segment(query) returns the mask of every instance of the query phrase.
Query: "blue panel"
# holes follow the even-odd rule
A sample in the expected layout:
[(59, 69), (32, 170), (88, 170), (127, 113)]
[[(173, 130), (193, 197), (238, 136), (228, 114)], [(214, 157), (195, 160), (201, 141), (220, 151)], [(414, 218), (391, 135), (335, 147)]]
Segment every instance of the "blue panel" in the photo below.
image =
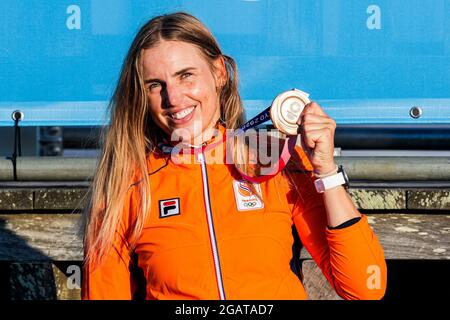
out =
[[(343, 100), (317, 100), (327, 114), (333, 118), (339, 124), (408, 124), (412, 125), (417, 124), (450, 124), (450, 99), (347, 99)], [(248, 119), (254, 117), (262, 110), (272, 102), (269, 100), (246, 100), (245, 102)], [(411, 116), (411, 108), (419, 108), (421, 112), (420, 117), (415, 118)]]
[[(332, 118), (339, 124), (450, 124), (450, 99), (362, 99), (348, 99), (344, 100), (321, 100), (317, 101)], [(0, 103), (0, 126), (13, 126), (11, 115), (14, 110), (21, 110), (25, 117), (20, 124), (22, 126), (96, 126), (108, 124), (107, 101), (65, 101), (63, 102), (16, 102)], [(270, 104), (272, 100), (244, 100), (247, 119), (255, 116)], [(419, 118), (410, 117), (410, 110), (414, 107), (420, 107), (422, 113)]]
[[(241, 93), (246, 105), (248, 115), (254, 115), (281, 91), (296, 87), (308, 92), (317, 101), (341, 101), (342, 105), (351, 105), (358, 109), (342, 108), (336, 116), (339, 123), (365, 123), (375, 121), (382, 123), (408, 123), (412, 120), (407, 112), (398, 112), (398, 106), (406, 103), (408, 107), (426, 101), (434, 111), (431, 117), (417, 120), (432, 123), (449, 121), (450, 71), (450, 1), (446, 0), (353, 0), (227, 0), (132, 0), (57, 0), (1, 0), (0, 6), (0, 125), (10, 125), (10, 113), (13, 106), (21, 106), (27, 109), (26, 119), (36, 119), (33, 124), (93, 125), (100, 123), (117, 78), (125, 54), (135, 33), (146, 20), (157, 14), (182, 10), (192, 13), (201, 19), (215, 34), (225, 53), (234, 57), (238, 63)], [(380, 100), (385, 102), (382, 116), (377, 118), (365, 117), (375, 111)]]

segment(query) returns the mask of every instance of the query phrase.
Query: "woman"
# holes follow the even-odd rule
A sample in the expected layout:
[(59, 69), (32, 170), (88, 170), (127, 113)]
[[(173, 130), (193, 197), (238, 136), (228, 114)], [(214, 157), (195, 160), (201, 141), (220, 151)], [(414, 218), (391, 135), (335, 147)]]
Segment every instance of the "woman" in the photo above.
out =
[(343, 186), (339, 185), (318, 193), (314, 187), (315, 180), (336, 174), (336, 165), (333, 158), (335, 122), (326, 115), (317, 103), (309, 103), (298, 120), (305, 152), (297, 148), (283, 172), (258, 184), (245, 182), (236, 166), (227, 162), (226, 129), (238, 129), (244, 122), (242, 105), (237, 88), (237, 71), (233, 59), (223, 54), (211, 33), (193, 16), (183, 13), (157, 16), (143, 26), (135, 38), (126, 58), (111, 104), (111, 122), (104, 139), (102, 154), (92, 188), (92, 198), (87, 210), (85, 225), (85, 258), (82, 299), (129, 299), (142, 297), (152, 299), (307, 299), (300, 277), (291, 268), (293, 239), (292, 228), (296, 229), (302, 242), (338, 294), (345, 299), (379, 299), (384, 295), (386, 284), (386, 267), (382, 248), (364, 216), (356, 209)]

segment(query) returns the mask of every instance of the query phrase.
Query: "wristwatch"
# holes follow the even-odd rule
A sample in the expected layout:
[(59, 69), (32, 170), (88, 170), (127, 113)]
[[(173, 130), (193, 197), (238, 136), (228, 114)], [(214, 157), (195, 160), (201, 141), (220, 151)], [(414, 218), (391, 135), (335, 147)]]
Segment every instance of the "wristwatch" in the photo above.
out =
[(342, 165), (339, 165), (338, 168), (337, 173), (331, 175), (326, 177), (316, 179), (314, 182), (315, 188), (318, 193), (322, 193), (329, 189), (342, 185), (347, 189), (349, 186), (349, 180), (347, 175)]

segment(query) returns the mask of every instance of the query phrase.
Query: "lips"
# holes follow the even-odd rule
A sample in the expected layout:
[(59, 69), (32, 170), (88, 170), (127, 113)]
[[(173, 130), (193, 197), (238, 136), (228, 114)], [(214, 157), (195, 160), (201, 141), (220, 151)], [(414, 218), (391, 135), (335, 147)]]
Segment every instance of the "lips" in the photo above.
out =
[(196, 105), (189, 107), (181, 109), (182, 110), (179, 109), (175, 112), (168, 113), (167, 115), (171, 123), (176, 126), (182, 125), (186, 125), (189, 121), (190, 122), (194, 115), (197, 105)]
[(176, 120), (180, 120), (186, 117), (192, 113), (195, 108), (195, 106), (193, 106), (188, 108), (187, 108), (177, 112), (171, 114), (171, 117)]

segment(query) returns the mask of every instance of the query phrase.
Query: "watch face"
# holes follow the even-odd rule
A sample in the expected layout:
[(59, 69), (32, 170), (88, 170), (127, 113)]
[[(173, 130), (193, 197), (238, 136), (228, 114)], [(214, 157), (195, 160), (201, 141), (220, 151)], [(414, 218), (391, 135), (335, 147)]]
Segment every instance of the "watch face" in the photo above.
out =
[(318, 179), (314, 181), (315, 188), (318, 193), (323, 193), (325, 191), (325, 187), (323, 181), (320, 179)]

